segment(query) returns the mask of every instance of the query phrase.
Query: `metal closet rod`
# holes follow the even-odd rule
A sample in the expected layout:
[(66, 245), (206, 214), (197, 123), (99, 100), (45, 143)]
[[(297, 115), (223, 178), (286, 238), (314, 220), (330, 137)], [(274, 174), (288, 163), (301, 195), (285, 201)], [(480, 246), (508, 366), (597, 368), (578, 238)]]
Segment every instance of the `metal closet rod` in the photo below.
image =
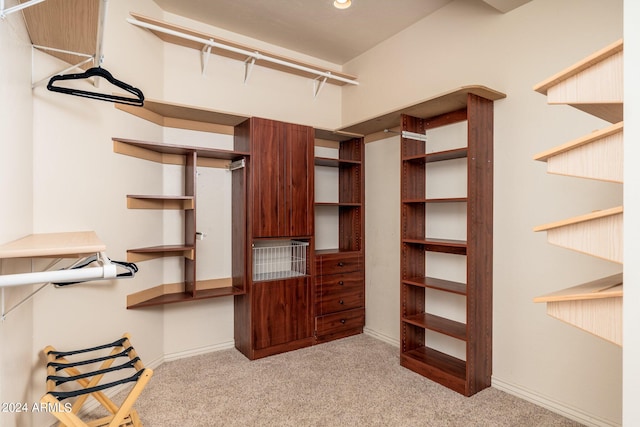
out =
[(253, 52), (219, 43), (216, 42), (212, 39), (207, 40), (202, 38), (186, 34), (149, 23), (143, 22), (133, 18), (127, 18), (128, 22), (134, 25), (157, 31), (196, 42), (208, 46), (214, 47), (233, 52), (263, 61), (270, 62), (313, 74), (322, 77), (335, 80), (354, 85), (358, 85), (360, 83), (354, 80), (335, 75), (328, 71), (321, 71), (301, 65), (283, 60), (264, 55), (259, 52)]

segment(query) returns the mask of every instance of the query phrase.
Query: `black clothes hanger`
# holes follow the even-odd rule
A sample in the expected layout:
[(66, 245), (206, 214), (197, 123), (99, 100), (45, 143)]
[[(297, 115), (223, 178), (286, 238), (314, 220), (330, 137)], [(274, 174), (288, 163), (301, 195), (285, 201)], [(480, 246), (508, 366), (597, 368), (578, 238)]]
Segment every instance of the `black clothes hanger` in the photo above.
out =
[[(69, 74), (65, 75), (57, 75), (50, 78), (47, 89), (51, 91), (78, 96), (136, 106), (143, 106), (144, 102), (144, 96), (142, 91), (132, 86), (113, 77), (111, 73), (102, 67), (93, 67), (82, 73)], [(70, 80), (79, 80), (91, 78), (92, 77), (100, 77), (104, 78), (112, 84), (136, 96), (129, 97), (96, 92), (92, 92), (73, 88), (54, 86), (53, 83), (57, 81)]]
[[(138, 272), (138, 268), (136, 264), (122, 261), (118, 261), (107, 258), (107, 262), (108, 261), (119, 266), (123, 268), (126, 272), (120, 273), (115, 277), (119, 278), (134, 277), (136, 272)], [(87, 257), (71, 267), (69, 269), (77, 269), (86, 267), (94, 262), (99, 261), (98, 255), (93, 255), (88, 257)], [(76, 282), (53, 283), (54, 286), (59, 287), (80, 283), (83, 283), (83, 281)]]

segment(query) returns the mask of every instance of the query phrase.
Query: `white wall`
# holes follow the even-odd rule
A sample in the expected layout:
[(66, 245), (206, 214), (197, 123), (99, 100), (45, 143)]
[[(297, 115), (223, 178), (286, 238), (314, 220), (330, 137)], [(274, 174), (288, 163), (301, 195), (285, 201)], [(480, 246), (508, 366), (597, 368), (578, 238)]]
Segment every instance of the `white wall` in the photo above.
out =
[[(534, 226), (621, 204), (622, 186), (546, 174), (544, 164), (532, 160), (533, 155), (608, 125), (604, 122), (567, 106), (548, 106), (545, 97), (531, 90), (534, 85), (622, 37), (622, 1), (584, 0), (536, 0), (504, 15), (479, 2), (457, 0), (345, 65), (345, 71), (359, 76), (360, 86), (344, 89), (343, 122), (353, 123), (465, 85), (481, 84), (506, 93), (508, 98), (495, 102), (494, 286), (493, 385), (560, 411), (587, 424), (620, 424), (622, 411), (622, 373), (620, 348), (547, 316), (544, 305), (531, 302), (534, 297), (620, 271), (621, 266), (550, 245), (544, 235), (532, 232)], [(383, 255), (398, 244), (398, 233), (387, 231), (387, 223), (398, 223), (399, 205), (392, 202), (399, 180), (399, 168), (391, 162), (398, 158), (395, 140), (384, 140), (367, 145), (367, 328), (397, 341), (399, 337), (398, 261)]]
[[(171, 15), (165, 15), (150, 1), (110, 0), (107, 23), (104, 66), (117, 77), (142, 89), (147, 97), (328, 128), (340, 127), (466, 84), (483, 84), (507, 93), (508, 99), (496, 103), (494, 383), (574, 414), (585, 422), (617, 424), (621, 419), (621, 350), (546, 316), (544, 307), (530, 302), (534, 296), (610, 273), (618, 267), (548, 245), (543, 237), (530, 231), (535, 225), (620, 203), (620, 187), (546, 175), (543, 165), (530, 160), (533, 154), (603, 126), (600, 121), (567, 107), (546, 105), (544, 97), (530, 90), (534, 84), (622, 36), (622, 0), (536, 0), (504, 16), (478, 2), (458, 0), (348, 64), (345, 71), (358, 75), (361, 86), (341, 89), (327, 84), (318, 98), (312, 96), (313, 81), (256, 67), (247, 86), (242, 83), (243, 64), (212, 55), (207, 76), (201, 76), (199, 52), (159, 42), (158, 38), (125, 22), (129, 9), (257, 46), (264, 44)], [(161, 243), (156, 236), (170, 235), (169, 219), (161, 213), (126, 210), (125, 194), (153, 194), (169, 190), (174, 172), (162, 166), (112, 153), (111, 136), (155, 140), (174, 137), (156, 126), (114, 109), (110, 104), (35, 89), (31, 106), (29, 49), (22, 22), (14, 17), (0, 24), (0, 121), (6, 132), (0, 141), (0, 176), (2, 200), (12, 200), (11, 209), (1, 208), (0, 243), (29, 233), (92, 229), (106, 242), (110, 257), (124, 260), (127, 248)], [(170, 263), (155, 261), (140, 264), (141, 271), (135, 279), (46, 290), (0, 325), (0, 400), (37, 401), (45, 388), (39, 350), (48, 344), (70, 348), (105, 342), (126, 331), (133, 333), (140, 354), (148, 364), (229, 345), (232, 339), (231, 298), (142, 310), (125, 310), (126, 295), (161, 283), (176, 274)], [(398, 340), (398, 258), (375, 250), (380, 247), (399, 255), (399, 229), (385, 226), (398, 222), (399, 205), (388, 200), (397, 197), (399, 152), (393, 138), (367, 145), (367, 329), (389, 340)], [(8, 418), (1, 414), (2, 425), (44, 425), (50, 417)], [(45, 75), (60, 65), (46, 55), (37, 55), (37, 75)], [(268, 45), (267, 49), (302, 59), (301, 55)], [(8, 383), (22, 386), (6, 388)]]
[[(33, 225), (32, 214), (32, 110), (30, 83), (31, 79), (30, 68), (30, 43), (21, 14), (15, 13), (0, 22), (0, 128), (2, 132), (0, 139), (0, 220), (0, 243), (20, 238), (30, 233)], [(0, 323), (0, 402), (25, 402), (30, 392), (28, 378), (31, 371), (30, 361), (33, 353), (31, 337), (33, 331), (32, 308), (29, 302), (11, 311)], [(24, 298), (32, 289), (28, 286), (19, 288), (9, 288), (2, 291), (5, 312)], [(20, 413), (4, 413), (0, 414), (0, 425), (31, 425), (27, 423), (17, 424), (24, 418)], [(0, 274), (21, 271), (25, 264), (21, 262), (0, 261)], [(7, 6), (14, 5), (7, 1)]]
[(640, 234), (639, 208), (640, 188), (636, 183), (640, 182), (640, 171), (636, 164), (637, 160), (640, 156), (640, 148), (637, 143), (640, 138), (640, 124), (634, 119), (640, 112), (640, 87), (636, 72), (640, 67), (640, 32), (636, 24), (640, 18), (640, 4), (633, 0), (625, 0), (624, 31), (625, 44), (624, 48), (625, 76), (625, 134), (624, 149), (625, 153), (624, 178), (625, 182), (624, 199), (625, 218), (624, 222), (625, 238), (624, 259), (629, 261), (624, 265), (625, 293), (623, 304), (624, 325), (623, 330), (624, 337), (623, 364), (624, 379), (623, 384), (623, 425), (628, 426), (640, 425), (640, 407), (637, 403), (637, 397), (640, 393), (640, 364), (637, 363), (640, 358), (640, 327), (640, 312), (637, 308), (637, 304), (640, 299), (640, 287), (636, 286), (640, 278), (640, 266), (635, 260), (640, 252), (639, 240), (635, 237)]

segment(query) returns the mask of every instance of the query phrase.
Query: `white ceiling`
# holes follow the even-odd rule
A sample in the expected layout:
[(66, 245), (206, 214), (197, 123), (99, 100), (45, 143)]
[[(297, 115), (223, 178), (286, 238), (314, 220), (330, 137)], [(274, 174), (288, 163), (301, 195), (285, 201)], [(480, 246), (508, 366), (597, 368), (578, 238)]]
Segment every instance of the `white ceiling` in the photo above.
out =
[(452, 0), (352, 0), (352, 6), (344, 10), (339, 10), (333, 7), (333, 0), (154, 0), (163, 10), (217, 27), (257, 39), (341, 65), (449, 3)]
[[(370, 49), (379, 43), (441, 8), (453, 0), (352, 0), (352, 7), (340, 10), (333, 7), (333, 0), (153, 0), (165, 11), (318, 58), (341, 65)], [(465, 0), (482, 2), (500, 12), (506, 13), (532, 0)]]

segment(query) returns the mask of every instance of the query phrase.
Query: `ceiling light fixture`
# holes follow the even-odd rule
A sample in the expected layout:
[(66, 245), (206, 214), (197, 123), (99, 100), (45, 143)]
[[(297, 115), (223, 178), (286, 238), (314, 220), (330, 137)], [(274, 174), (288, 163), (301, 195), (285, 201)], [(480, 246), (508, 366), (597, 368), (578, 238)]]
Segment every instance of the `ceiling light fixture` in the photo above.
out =
[(334, 6), (335, 7), (339, 9), (346, 9), (350, 7), (351, 5), (351, 0), (335, 0), (333, 4)]

